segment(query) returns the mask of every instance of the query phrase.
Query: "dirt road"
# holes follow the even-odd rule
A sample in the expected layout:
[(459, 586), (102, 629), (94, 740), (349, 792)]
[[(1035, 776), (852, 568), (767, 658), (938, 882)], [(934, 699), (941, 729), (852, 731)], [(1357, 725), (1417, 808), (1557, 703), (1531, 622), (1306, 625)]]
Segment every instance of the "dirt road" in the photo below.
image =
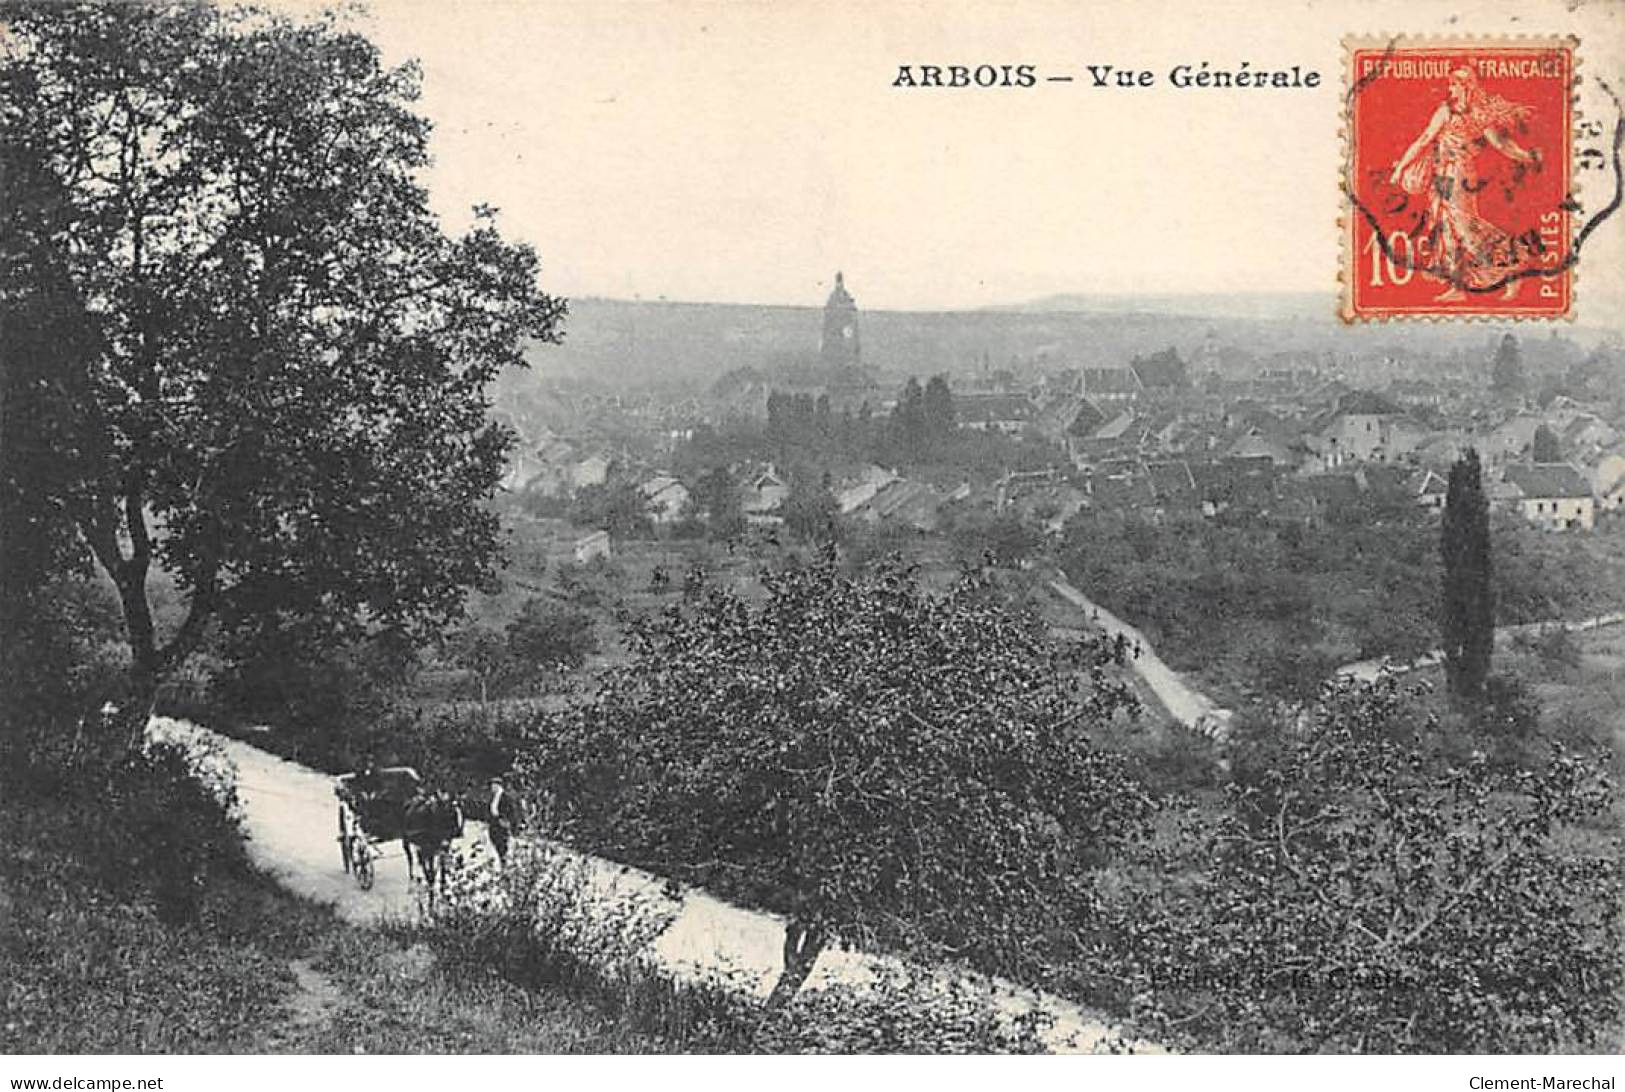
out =
[[(1575, 621), (1562, 621), (1508, 625), (1495, 628), (1495, 642), (1498, 647), (1504, 647), (1520, 636), (1537, 636), (1544, 633), (1559, 630), (1576, 633), (1625, 624), (1625, 612), (1613, 612)], [(1364, 660), (1346, 664), (1336, 670), (1336, 676), (1370, 683), (1381, 677), (1402, 674), (1434, 666), (1443, 661), (1443, 651), (1434, 650), (1410, 662), (1396, 662), (1388, 658)]]
[(1132, 655), (1129, 664), (1153, 692), (1172, 717), (1187, 728), (1222, 738), (1229, 714), (1203, 693), (1190, 686), (1159, 657), (1148, 639), (1137, 629), (1088, 597), (1062, 576), (1049, 582), (1056, 593), (1079, 609), (1093, 626), (1100, 629), (1110, 640), (1121, 634), (1131, 649), (1138, 647), (1138, 655)]
[[(377, 864), (374, 888), (364, 893), (343, 870), (337, 843), (337, 807), (332, 778), (239, 741), (216, 736), (238, 769), (238, 786), (251, 858), (292, 892), (332, 906), (344, 920), (368, 926), (389, 918), (406, 918), (419, 913), (419, 892), (407, 882), (405, 863), (395, 842)], [(657, 877), (585, 855), (575, 855), (590, 866), (595, 898), (641, 897), (666, 903), (675, 918), (652, 945), (652, 955), (665, 968), (689, 980), (729, 974), (736, 987), (765, 997), (776, 978), (782, 962), (783, 920), (772, 915), (743, 909), (689, 888), (678, 901), (667, 898)], [(1017, 1014), (1037, 1005), (1050, 1011), (1055, 1022), (1046, 1039), (1057, 1051), (1086, 1052), (1111, 1049), (1119, 1033), (1067, 1001), (999, 982), (997, 1004), (1004, 1011)], [(829, 950), (820, 957), (806, 988), (868, 981), (882, 961), (866, 954)], [(459, 845), (465, 859), (486, 860), (490, 854), (475, 849), (484, 838), (484, 824), (470, 821)], [(1153, 1052), (1151, 1045), (1135, 1043), (1135, 1052)]]

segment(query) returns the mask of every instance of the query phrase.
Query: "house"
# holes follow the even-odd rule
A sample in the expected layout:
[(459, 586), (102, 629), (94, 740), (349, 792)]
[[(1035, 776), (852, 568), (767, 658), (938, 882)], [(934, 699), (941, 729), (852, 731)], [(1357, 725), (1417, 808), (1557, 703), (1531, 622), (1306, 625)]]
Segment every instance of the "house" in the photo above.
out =
[(1560, 442), (1563, 450), (1572, 457), (1583, 458), (1595, 455), (1618, 441), (1619, 435), (1617, 430), (1593, 414), (1583, 413), (1577, 415), (1564, 426), (1560, 434)]
[(598, 530), (579, 539), (574, 543), (573, 552), (575, 564), (586, 564), (600, 558), (607, 559), (612, 556), (611, 540), (608, 530)]
[(1443, 476), (1431, 469), (1421, 469), (1412, 474), (1407, 483), (1407, 490), (1417, 505), (1431, 511), (1442, 511), (1446, 502), (1448, 483)]
[(575, 490), (591, 486), (603, 485), (607, 481), (611, 463), (609, 459), (600, 455), (592, 455), (578, 461), (571, 466), (569, 473), (570, 486)]
[(1136, 420), (1135, 414), (1128, 410), (1121, 410), (1110, 419), (1095, 430), (1090, 439), (1097, 440), (1114, 441), (1130, 438), (1132, 430)]
[(1025, 395), (988, 392), (974, 392), (953, 395), (955, 418), (961, 427), (982, 431), (997, 431), (1007, 433), (1020, 433), (1035, 417), (1035, 406)]
[(886, 523), (908, 527), (918, 531), (934, 531), (939, 525), (943, 498), (929, 485), (923, 482), (899, 479), (881, 490), (866, 502), (852, 511), (852, 517), (870, 524)]
[(1544, 422), (1542, 418), (1531, 414), (1518, 414), (1493, 428), (1480, 438), (1479, 448), (1486, 461), (1498, 462), (1526, 455), (1533, 443), (1534, 433)]
[(640, 485), (640, 491), (652, 521), (658, 525), (674, 522), (684, 514), (690, 498), (690, 491), (676, 478), (660, 474)]
[(1237, 458), (1265, 458), (1277, 465), (1284, 466), (1295, 464), (1295, 460), (1291, 447), (1287, 442), (1267, 434), (1257, 427), (1249, 427), (1230, 443), (1224, 454)]
[(1613, 452), (1600, 457), (1591, 471), (1591, 482), (1594, 494), (1598, 497), (1599, 510), (1616, 511), (1625, 506), (1621, 499), (1625, 496), (1625, 454)]
[(1154, 413), (1142, 426), (1142, 444), (1165, 450), (1171, 449), (1175, 440), (1185, 428), (1184, 415), (1173, 409), (1164, 409)]
[(1590, 484), (1577, 468), (1567, 463), (1515, 464), (1506, 468), (1503, 481), (1517, 489), (1516, 501), (1526, 519), (1533, 524), (1552, 530), (1593, 529), (1595, 520), (1595, 499)]
[(842, 515), (849, 514), (868, 502), (883, 489), (899, 479), (895, 472), (878, 466), (868, 466), (853, 479), (846, 480), (834, 493), (838, 510)]
[(1063, 445), (1069, 437), (1086, 436), (1105, 421), (1105, 416), (1098, 408), (1080, 395), (1064, 393), (1051, 396), (1039, 403), (1032, 421), (1033, 428), (1046, 439)]
[(1132, 411), (1123, 409), (1115, 412), (1111, 418), (1097, 426), (1086, 436), (1067, 436), (1067, 448), (1070, 459), (1079, 469), (1087, 469), (1115, 459), (1137, 457), (1141, 432), (1135, 427), (1136, 417)]
[(1080, 400), (1076, 410), (1066, 425), (1065, 432), (1068, 437), (1086, 437), (1090, 435), (1102, 425), (1106, 423), (1106, 416), (1094, 403), (1085, 398)]
[(1420, 443), (1413, 453), (1414, 459), (1418, 464), (1437, 470), (1446, 470), (1460, 459), (1467, 445), (1461, 437), (1453, 433), (1441, 432), (1429, 435)]
[(770, 465), (746, 482), (741, 503), (742, 512), (748, 522), (763, 524), (780, 523), (781, 519), (776, 513), (789, 494), (789, 487)]
[(1144, 385), (1132, 367), (1116, 366), (1086, 367), (1081, 370), (1084, 394), (1098, 405), (1102, 403), (1114, 403), (1119, 404), (1136, 400), (1144, 391)]
[(550, 438), (532, 448), (518, 448), (503, 481), (505, 487), (550, 497), (563, 495), (571, 491), (570, 468), (576, 453), (571, 444), (561, 439)]
[(1331, 471), (1353, 462), (1390, 461), (1409, 455), (1424, 443), (1426, 433), (1418, 424), (1410, 420), (1388, 399), (1372, 391), (1350, 391), (1339, 398), (1336, 408), (1315, 418), (1303, 437), (1304, 444), (1320, 459), (1323, 469)]
[(1419, 422), (1408, 416), (1402, 414), (1386, 420), (1386, 432), (1383, 443), (1383, 450), (1379, 457), (1390, 461), (1414, 458), (1415, 453), (1428, 437), (1428, 432)]
[(1598, 495), (1597, 510), (1611, 514), (1625, 511), (1625, 478), (1621, 478)]

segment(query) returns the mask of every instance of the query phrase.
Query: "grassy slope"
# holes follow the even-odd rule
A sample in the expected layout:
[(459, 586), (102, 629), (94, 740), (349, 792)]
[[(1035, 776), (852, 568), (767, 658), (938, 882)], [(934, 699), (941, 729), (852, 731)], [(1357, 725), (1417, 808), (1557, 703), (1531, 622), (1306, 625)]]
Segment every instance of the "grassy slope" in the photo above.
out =
[(162, 923), (147, 906), (119, 902), (97, 883), (89, 866), (71, 856), (75, 826), (94, 825), (95, 816), (67, 816), (49, 801), (9, 799), (0, 801), (0, 824), (9, 834), (0, 843), (0, 1048), (9, 1053), (417, 1053), (634, 1052), (665, 1049), (661, 1041), (631, 1030), (583, 1003), (485, 978), (453, 974), (424, 949), (340, 923), (329, 912), (281, 891), (269, 878), (243, 868), (214, 881), (199, 921), (179, 926)]

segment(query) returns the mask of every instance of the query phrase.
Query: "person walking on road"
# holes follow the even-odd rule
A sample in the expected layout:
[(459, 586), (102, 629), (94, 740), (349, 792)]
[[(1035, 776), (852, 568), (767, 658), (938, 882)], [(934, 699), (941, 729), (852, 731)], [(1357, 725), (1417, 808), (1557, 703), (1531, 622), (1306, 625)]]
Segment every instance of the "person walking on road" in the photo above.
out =
[(499, 865), (505, 866), (506, 859), (513, 831), (519, 825), (522, 816), (520, 802), (515, 796), (507, 791), (500, 777), (492, 777), (489, 782), (491, 789), (488, 822), (488, 833), (499, 860)]

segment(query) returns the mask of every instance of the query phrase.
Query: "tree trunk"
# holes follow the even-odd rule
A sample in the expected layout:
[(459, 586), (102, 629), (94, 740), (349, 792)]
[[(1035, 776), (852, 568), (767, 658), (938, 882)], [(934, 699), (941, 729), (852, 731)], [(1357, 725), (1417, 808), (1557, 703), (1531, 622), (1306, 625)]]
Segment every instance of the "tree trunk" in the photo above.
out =
[(119, 708), (118, 725), (124, 730), (131, 750), (142, 746), (146, 725), (151, 715), (160, 683), (160, 660), (151, 612), (146, 593), (144, 565), (132, 565), (116, 577), (119, 590), (131, 655), (131, 663), (127, 677), (127, 689)]
[(129, 674), (127, 693), (118, 714), (119, 725), (126, 731), (129, 749), (140, 750), (144, 742), (146, 726), (152, 715), (160, 682), (159, 675), (154, 665), (149, 661), (145, 663), (139, 661), (132, 664)]
[(766, 1002), (767, 1008), (771, 1010), (781, 1007), (794, 997), (806, 980), (827, 941), (827, 932), (817, 923), (806, 923), (793, 918), (787, 923), (783, 951), (783, 969)]

